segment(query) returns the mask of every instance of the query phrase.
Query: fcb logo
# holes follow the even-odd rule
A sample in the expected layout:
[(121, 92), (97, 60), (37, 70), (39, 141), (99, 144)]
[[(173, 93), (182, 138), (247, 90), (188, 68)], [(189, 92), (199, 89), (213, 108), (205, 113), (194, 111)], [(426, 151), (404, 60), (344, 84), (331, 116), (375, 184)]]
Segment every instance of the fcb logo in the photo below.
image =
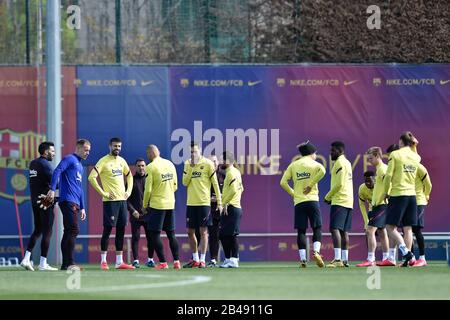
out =
[(184, 79), (180, 79), (180, 83), (181, 87), (186, 88), (189, 86), (189, 79), (188, 79), (182, 78)]
[(377, 87), (381, 85), (382, 83), (382, 82), (381, 78), (373, 78), (373, 85)]
[(286, 80), (283, 78), (278, 78), (277, 81), (277, 86), (280, 87), (284, 87), (286, 84)]
[(10, 129), (0, 129), (0, 197), (10, 200), (14, 200), (14, 196), (19, 204), (30, 199), (26, 193), (28, 185), (28, 180), (23, 171), (28, 169), (29, 162), (38, 156), (38, 145), (45, 140), (45, 136), (30, 131), (26, 132), (17, 132)]

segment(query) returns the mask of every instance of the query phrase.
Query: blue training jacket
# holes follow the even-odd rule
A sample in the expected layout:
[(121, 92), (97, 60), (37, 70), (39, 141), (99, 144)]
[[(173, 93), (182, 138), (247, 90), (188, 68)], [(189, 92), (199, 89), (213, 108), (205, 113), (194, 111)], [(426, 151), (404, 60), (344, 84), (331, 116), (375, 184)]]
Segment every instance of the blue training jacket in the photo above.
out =
[(80, 209), (84, 209), (84, 196), (82, 184), (83, 168), (80, 157), (75, 154), (70, 154), (63, 158), (54, 171), (52, 176), (51, 185), (51, 190), (55, 191), (59, 181), (59, 188), (60, 192), (59, 197), (59, 202), (67, 201), (79, 205)]

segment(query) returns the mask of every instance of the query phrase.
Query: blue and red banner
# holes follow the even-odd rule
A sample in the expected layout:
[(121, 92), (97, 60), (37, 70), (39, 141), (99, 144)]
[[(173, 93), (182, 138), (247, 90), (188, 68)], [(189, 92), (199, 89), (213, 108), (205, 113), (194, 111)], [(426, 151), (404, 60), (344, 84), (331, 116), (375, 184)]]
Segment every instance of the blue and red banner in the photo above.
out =
[[(233, 146), (233, 151), (244, 157), (239, 158), (245, 189), (242, 201), (244, 213), (241, 228), (241, 233), (274, 234), (294, 233), (292, 199), (279, 187), (282, 172), (297, 155), (296, 145), (305, 140), (311, 140), (318, 148), (319, 159), (329, 171), (331, 163), (329, 156), (330, 143), (335, 140), (345, 141), (347, 158), (353, 163), (355, 199), (365, 170), (371, 169), (364, 154), (370, 146), (379, 146), (384, 150), (390, 145), (397, 142), (402, 131), (411, 130), (419, 140), (418, 151), (431, 176), (433, 187), (430, 203), (426, 210), (426, 232), (450, 232), (450, 219), (447, 213), (446, 189), (450, 176), (447, 165), (450, 154), (450, 143), (447, 137), (450, 130), (450, 65), (297, 65), (293, 66), (187, 66), (159, 67), (137, 66), (123, 67), (83, 66), (66, 69), (70, 79), (66, 79), (65, 91), (70, 104), (64, 123), (70, 129), (64, 138), (65, 152), (70, 152), (76, 137), (92, 140), (92, 151), (85, 165), (93, 166), (108, 150), (108, 140), (116, 135), (123, 140), (123, 155), (131, 166), (138, 157), (144, 157), (147, 144), (155, 144), (160, 147), (163, 157), (172, 159), (177, 166), (181, 185), (182, 163), (189, 156), (187, 147), (192, 139), (200, 142), (205, 154)], [(26, 68), (0, 68), (0, 130), (11, 130), (22, 134), (29, 131), (36, 132), (36, 91), (28, 87), (19, 90), (11, 80), (34, 79), (33, 70)], [(242, 260), (283, 260), (296, 258), (295, 238), (257, 236), (243, 240)], [(101, 199), (92, 188), (88, 187), (89, 218), (86, 234), (100, 234), (102, 221)], [(15, 234), (17, 227), (11, 200), (0, 198), (2, 218), (0, 234)], [(186, 189), (182, 185), (177, 193), (176, 214), (177, 233), (185, 233), (185, 215)], [(11, 169), (0, 168), (0, 192), (11, 194)], [(356, 238), (352, 259), (363, 259), (366, 251), (364, 237)], [(363, 232), (363, 221), (355, 201), (352, 232)], [(321, 199), (329, 189), (330, 177), (328, 173), (319, 185)], [(329, 207), (321, 202), (324, 230), (328, 229)], [(92, 261), (98, 260), (97, 240), (91, 240)], [(20, 205), (21, 214), (31, 216), (29, 204), (25, 202)], [(325, 254), (331, 251), (330, 238), (325, 238)], [(31, 218), (24, 218), (25, 230), (29, 231)], [(182, 252), (187, 258), (189, 251), (184, 244)], [(11, 144), (9, 139), (5, 151), (11, 153)], [(16, 178), (16, 188), (23, 179)]]

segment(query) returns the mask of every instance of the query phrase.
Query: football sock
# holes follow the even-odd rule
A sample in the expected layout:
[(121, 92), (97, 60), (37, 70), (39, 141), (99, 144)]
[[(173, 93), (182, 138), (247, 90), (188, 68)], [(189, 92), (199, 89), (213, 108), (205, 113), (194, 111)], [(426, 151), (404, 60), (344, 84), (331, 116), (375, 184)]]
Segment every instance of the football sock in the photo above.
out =
[(319, 253), (321, 248), (321, 242), (317, 241), (313, 243), (313, 249), (314, 251)]
[(306, 260), (306, 249), (300, 249), (299, 252), (300, 259), (301, 261)]
[(344, 261), (348, 261), (349, 250), (342, 250), (341, 257), (342, 260)]
[(101, 263), (107, 262), (106, 257), (107, 257), (107, 253), (101, 253)]
[(199, 260), (199, 256), (198, 252), (194, 252), (192, 255), (194, 261), (198, 262)]
[(334, 251), (335, 258), (333, 259), (337, 260), (341, 260), (341, 248), (335, 248)]

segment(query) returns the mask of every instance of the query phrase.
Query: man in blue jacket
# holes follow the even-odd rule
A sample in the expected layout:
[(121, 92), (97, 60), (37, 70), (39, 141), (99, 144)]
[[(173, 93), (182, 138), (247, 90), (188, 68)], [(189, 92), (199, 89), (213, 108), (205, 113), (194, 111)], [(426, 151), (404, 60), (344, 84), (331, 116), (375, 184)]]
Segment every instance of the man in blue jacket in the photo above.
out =
[(54, 171), (51, 182), (51, 186), (47, 196), (48, 201), (53, 201), (55, 196), (55, 191), (58, 184), (60, 192), (58, 201), (63, 217), (64, 231), (61, 246), (63, 262), (60, 270), (79, 270), (80, 268), (74, 264), (74, 251), (76, 238), (79, 232), (78, 221), (77, 217), (79, 212), (82, 221), (86, 219), (86, 214), (84, 204), (84, 197), (82, 184), (83, 168), (80, 160), (86, 160), (89, 154), (91, 146), (90, 142), (85, 139), (79, 139), (76, 144), (76, 153), (70, 154), (63, 158)]

